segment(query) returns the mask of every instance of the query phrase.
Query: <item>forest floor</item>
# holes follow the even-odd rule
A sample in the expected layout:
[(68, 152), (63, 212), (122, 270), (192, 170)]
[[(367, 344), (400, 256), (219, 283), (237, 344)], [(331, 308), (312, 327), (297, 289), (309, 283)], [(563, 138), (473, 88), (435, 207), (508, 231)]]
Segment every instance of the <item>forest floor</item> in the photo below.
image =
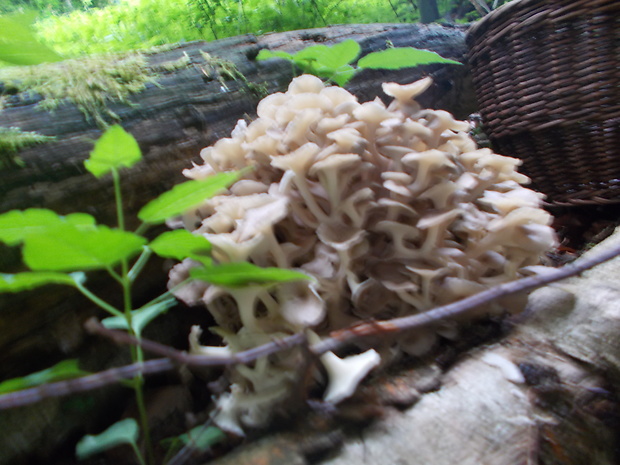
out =
[(547, 209), (554, 216), (553, 226), (557, 233), (560, 244), (558, 250), (549, 255), (556, 266), (569, 262), (576, 258), (611, 235), (620, 224), (620, 203), (605, 205), (589, 205), (565, 207), (548, 207)]

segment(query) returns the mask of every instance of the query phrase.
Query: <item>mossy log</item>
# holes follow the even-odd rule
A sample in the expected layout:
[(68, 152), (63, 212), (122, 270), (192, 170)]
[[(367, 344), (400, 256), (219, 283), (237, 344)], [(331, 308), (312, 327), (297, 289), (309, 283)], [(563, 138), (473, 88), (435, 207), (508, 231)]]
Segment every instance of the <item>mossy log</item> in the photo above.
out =
[[(194, 42), (144, 54), (147, 65), (155, 74), (144, 84), (144, 90), (108, 104), (103, 114), (86, 117), (75, 102), (60, 101), (51, 112), (37, 108), (44, 96), (28, 91), (17, 92), (15, 86), (0, 82), (0, 90), (4, 95), (0, 126), (55, 138), (50, 141), (27, 147), (14, 154), (0, 154), (0, 213), (14, 209), (49, 208), (61, 213), (84, 212), (94, 215), (100, 223), (115, 225), (112, 181), (107, 177), (96, 181), (84, 168), (83, 163), (103, 130), (101, 121), (118, 122), (136, 138), (143, 152), (144, 160), (132, 170), (122, 173), (124, 202), (129, 226), (136, 226), (135, 214), (145, 203), (184, 179), (181, 172), (199, 158), (200, 149), (229, 134), (238, 119), (253, 117), (257, 103), (264, 94), (284, 90), (292, 77), (291, 64), (280, 59), (257, 63), (254, 59), (262, 48), (292, 52), (319, 43), (328, 45), (352, 38), (360, 43), (363, 54), (385, 49), (389, 43), (397, 47), (410, 46), (432, 50), (447, 58), (463, 61), (465, 27), (409, 24), (377, 24), (340, 26), (259, 36), (247, 35), (207, 43)], [(0, 380), (22, 375), (48, 367), (60, 359), (79, 356), (87, 367), (96, 370), (108, 363), (113, 353), (93, 347), (92, 338), (85, 337), (82, 322), (98, 312), (90, 303), (70, 289), (51, 286), (27, 293), (0, 296)], [(448, 109), (461, 118), (476, 110), (466, 66), (449, 65), (390, 71), (362, 71), (346, 87), (362, 101), (372, 100), (381, 93), (381, 83), (385, 81), (411, 82), (428, 73), (435, 78), (435, 86), (425, 94), (423, 104), (428, 107)], [(64, 416), (55, 399), (45, 415), (24, 414), (19, 416), (24, 433), (17, 442), (13, 434), (0, 441), (0, 465), (36, 453), (44, 457), (66, 438), (83, 431), (79, 418), (95, 414), (91, 410), (72, 416)], [(136, 304), (163, 291), (166, 278), (162, 262), (154, 261), (135, 290)], [(90, 280), (95, 292), (113, 302), (120, 293), (115, 282), (96, 274)], [(19, 250), (2, 247), (0, 251), (0, 273), (20, 270)], [(165, 329), (160, 330), (159, 339), (169, 342), (188, 333), (184, 329), (173, 335), (176, 318), (168, 318)]]

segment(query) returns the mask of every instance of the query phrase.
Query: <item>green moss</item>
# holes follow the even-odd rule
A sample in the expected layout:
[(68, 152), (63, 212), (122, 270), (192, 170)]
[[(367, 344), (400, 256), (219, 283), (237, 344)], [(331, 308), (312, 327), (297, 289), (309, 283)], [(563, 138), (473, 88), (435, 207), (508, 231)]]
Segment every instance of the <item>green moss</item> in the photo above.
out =
[(206, 77), (212, 79), (217, 79), (226, 90), (227, 88), (225, 81), (236, 81), (240, 79), (245, 82), (246, 80), (245, 76), (238, 70), (234, 63), (211, 55), (208, 53), (201, 50), (200, 52), (206, 64), (201, 68)]
[(0, 169), (7, 167), (22, 166), (23, 164), (22, 160), (14, 154), (21, 149), (34, 144), (42, 143), (55, 139), (53, 137), (42, 135), (35, 132), (26, 132), (14, 127), (0, 127)]
[(113, 102), (132, 104), (128, 99), (130, 94), (143, 90), (148, 82), (156, 81), (148, 68), (145, 57), (137, 52), (123, 55), (96, 56), (34, 66), (4, 68), (0, 70), (0, 80), (8, 91), (39, 93), (44, 99), (37, 105), (40, 109), (51, 111), (66, 101), (73, 102), (88, 120), (94, 120), (100, 127), (106, 127), (110, 120), (117, 121), (119, 117), (106, 106)]
[(98, 126), (105, 128), (112, 122), (118, 121), (119, 117), (107, 106), (111, 103), (122, 103), (128, 105), (133, 105), (129, 98), (131, 94), (143, 91), (148, 83), (156, 84), (158, 72), (168, 72), (188, 66), (191, 60), (185, 54), (180, 59), (150, 67), (143, 53), (129, 52), (131, 53), (94, 56), (34, 66), (0, 68), (0, 80), (8, 92), (33, 92), (41, 95), (44, 99), (37, 106), (43, 110), (52, 111), (60, 105), (68, 101), (76, 105), (88, 120), (94, 120)]
[(233, 62), (213, 56), (203, 51), (199, 51), (205, 61), (205, 66), (201, 68), (206, 77), (210, 79), (217, 79), (223, 88), (229, 90), (225, 81), (240, 81), (244, 86), (244, 90), (255, 97), (262, 98), (268, 95), (267, 86), (263, 84), (256, 84), (251, 82), (241, 73)]
[(191, 64), (191, 60), (189, 56), (184, 51), (183, 55), (179, 59), (162, 63), (162, 64), (151, 66), (152, 71), (157, 72), (172, 72), (176, 70), (186, 68)]

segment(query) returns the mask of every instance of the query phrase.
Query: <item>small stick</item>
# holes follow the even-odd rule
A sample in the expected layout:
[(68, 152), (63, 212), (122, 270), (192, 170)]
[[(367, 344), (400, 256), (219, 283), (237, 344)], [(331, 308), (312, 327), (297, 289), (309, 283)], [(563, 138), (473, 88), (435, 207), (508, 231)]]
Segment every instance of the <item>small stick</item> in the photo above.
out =
[(305, 342), (307, 337), (302, 333), (294, 334), (248, 350), (229, 355), (217, 356), (191, 355), (184, 351), (180, 351), (168, 346), (143, 338), (139, 339), (125, 332), (106, 328), (94, 318), (90, 318), (85, 324), (86, 329), (91, 333), (103, 336), (111, 339), (118, 344), (133, 345), (138, 346), (151, 353), (169, 358), (181, 365), (196, 366), (223, 366), (248, 363), (252, 362), (259, 358), (297, 346)]
[(114, 384), (126, 379), (130, 379), (139, 374), (152, 374), (172, 370), (175, 366), (174, 362), (167, 358), (160, 358), (115, 368), (111, 368), (95, 374), (73, 379), (44, 384), (39, 386), (25, 389), (0, 396), (0, 410), (28, 405), (48, 398), (59, 397), (69, 394), (84, 392)]

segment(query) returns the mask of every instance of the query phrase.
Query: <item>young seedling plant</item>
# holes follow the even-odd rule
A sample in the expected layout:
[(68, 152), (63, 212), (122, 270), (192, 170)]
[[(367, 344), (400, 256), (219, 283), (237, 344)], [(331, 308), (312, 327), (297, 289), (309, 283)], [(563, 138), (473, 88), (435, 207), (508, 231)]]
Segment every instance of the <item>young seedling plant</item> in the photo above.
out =
[[(180, 215), (227, 188), (244, 174), (245, 170), (218, 174), (203, 180), (194, 180), (181, 183), (144, 206), (138, 213), (141, 224), (134, 232), (126, 231), (120, 180), (121, 170), (130, 168), (140, 161), (142, 156), (136, 140), (119, 125), (111, 127), (99, 138), (84, 167), (97, 178), (111, 174), (113, 180), (118, 224), (115, 228), (97, 224), (91, 215), (76, 212), (63, 217), (48, 209), (13, 210), (0, 215), (0, 241), (10, 246), (22, 246), (23, 261), (30, 271), (13, 274), (0, 273), (0, 292), (20, 292), (51, 284), (72, 286), (110, 315), (101, 322), (107, 329), (122, 329), (139, 340), (146, 325), (175, 305), (172, 289), (138, 308), (132, 308), (132, 286), (152, 254), (179, 260), (189, 258), (201, 265), (193, 270), (189, 279), (197, 279), (232, 287), (258, 284), (267, 285), (310, 278), (299, 272), (274, 268), (261, 268), (248, 263), (217, 264), (210, 257), (211, 244), (205, 238), (183, 230), (166, 231), (150, 242), (141, 234), (151, 226), (164, 223), (168, 219)], [(130, 444), (140, 464), (154, 464), (154, 456), (150, 438), (143, 392), (144, 378), (138, 374), (129, 382), (135, 393), (140, 427), (132, 417), (116, 423), (98, 436), (88, 435), (79, 442), (76, 449), (78, 458), (84, 458), (120, 444)], [(0, 394), (85, 375), (75, 360), (65, 360), (46, 370), (0, 383)], [(87, 288), (87, 271), (106, 270), (122, 289), (122, 308), (117, 308)], [(131, 355), (134, 363), (145, 361), (141, 346), (131, 346)], [(141, 430), (142, 447), (137, 443)]]
[(281, 51), (261, 50), (257, 56), (257, 60), (265, 60), (273, 58), (281, 58), (289, 61), (304, 73), (310, 74), (335, 83), (340, 86), (344, 86), (360, 71), (364, 69), (388, 69), (395, 70), (429, 64), (462, 64), (457, 61), (444, 58), (435, 52), (408, 47), (390, 47), (385, 50), (370, 53), (357, 61), (356, 67), (350, 64), (356, 61), (361, 52), (361, 47), (356, 41), (349, 39), (332, 46), (318, 45), (307, 47), (293, 54)]

